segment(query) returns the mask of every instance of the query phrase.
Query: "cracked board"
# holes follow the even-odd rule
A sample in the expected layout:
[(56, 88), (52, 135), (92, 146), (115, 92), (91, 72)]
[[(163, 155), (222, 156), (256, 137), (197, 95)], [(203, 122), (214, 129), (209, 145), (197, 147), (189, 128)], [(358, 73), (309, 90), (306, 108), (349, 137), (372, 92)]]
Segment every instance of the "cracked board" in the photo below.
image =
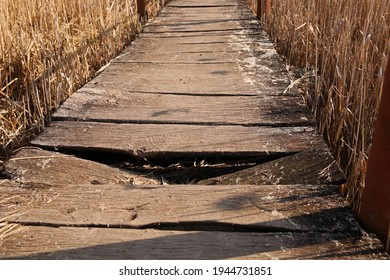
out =
[(307, 150), (293, 155), (287, 156), (261, 164), (256, 165), (256, 166), (228, 174), (200, 181), (198, 183), (202, 185), (234, 185), (251, 184), (255, 185), (274, 184), (332, 184), (339, 185), (345, 182), (345, 178), (343, 173), (328, 150)]
[[(30, 225), (123, 227), (139, 228), (152, 227), (160, 228), (181, 227), (187, 230), (194, 228), (202, 228), (208, 230), (229, 229), (235, 231), (289, 232), (294, 231), (349, 232), (359, 232), (359, 228), (347, 204), (339, 195), (339, 190), (338, 186), (322, 185), (270, 185), (256, 186), (250, 185), (228, 186), (172, 185), (139, 186), (125, 185), (80, 185), (47, 185), (35, 183), (22, 185), (16, 189), (14, 184), (6, 184), (0, 185), (0, 192), (21, 201), (15, 205), (18, 211), (6, 220), (10, 222)], [(26, 200), (34, 200), (33, 205), (23, 205)]]
[(120, 259), (149, 260), (179, 259), (183, 260), (224, 259), (317, 259), (363, 259), (389, 259), (383, 251), (380, 243), (376, 238), (345, 233), (245, 233), (227, 232), (171, 231), (120, 229), (103, 228), (35, 227), (28, 226), (16, 228), (18, 232), (13, 234), (1, 242), (0, 259), (7, 259), (98, 259), (105, 260), (109, 259), (116, 260)]
[(134, 173), (128, 172), (102, 164), (93, 161), (77, 158), (73, 156), (56, 152), (47, 151), (35, 148), (23, 148), (16, 152), (9, 160), (5, 162), (4, 167), (3, 174), (13, 180), (22, 183), (68, 184), (124, 184), (143, 184), (147, 185), (154, 184), (158, 184), (157, 180), (147, 178)]
[(124, 123), (151, 123), (212, 124), (235, 125), (263, 125), (286, 126), (303, 126), (314, 125), (314, 119), (300, 97), (284, 97), (280, 96), (266, 97), (242, 96), (233, 97), (229, 96), (196, 96), (161, 94), (133, 93), (124, 93), (118, 90), (90, 89), (81, 89), (70, 97), (53, 115), (53, 120), (76, 120)]
[(98, 151), (118, 153), (144, 158), (160, 157), (209, 156), (219, 156), (232, 157), (281, 155), (311, 149), (328, 149), (325, 143), (314, 127), (255, 127), (233, 126), (180, 125), (158, 124), (123, 124), (90, 122), (56, 121), (46, 128), (41, 135), (31, 142), (33, 145), (48, 149)]

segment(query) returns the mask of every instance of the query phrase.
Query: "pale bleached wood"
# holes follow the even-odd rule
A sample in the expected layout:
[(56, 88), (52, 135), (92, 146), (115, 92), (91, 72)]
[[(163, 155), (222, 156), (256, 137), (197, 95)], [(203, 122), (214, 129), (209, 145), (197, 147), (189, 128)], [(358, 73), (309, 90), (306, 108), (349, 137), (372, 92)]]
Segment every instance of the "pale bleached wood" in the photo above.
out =
[(314, 259), (346, 260), (351, 259), (372, 260), (388, 259), (388, 255), (384, 251), (379, 241), (374, 238), (344, 233), (241, 233), (227, 232), (169, 231), (93, 228), (74, 228), (62, 227), (58, 228), (46, 227), (25, 227), (23, 231), (9, 237), (1, 242), (0, 259), (100, 259), (104, 260), (143, 259), (155, 260), (174, 259), (190, 260), (229, 259), (261, 259), (265, 260)]

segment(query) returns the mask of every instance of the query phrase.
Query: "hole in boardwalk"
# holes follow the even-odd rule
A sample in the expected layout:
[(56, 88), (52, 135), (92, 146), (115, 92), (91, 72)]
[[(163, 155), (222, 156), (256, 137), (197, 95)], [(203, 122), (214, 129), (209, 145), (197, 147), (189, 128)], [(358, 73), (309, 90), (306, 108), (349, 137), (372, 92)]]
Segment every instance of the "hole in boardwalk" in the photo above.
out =
[(63, 151), (61, 152), (73, 154), (77, 157), (97, 162), (141, 175), (147, 178), (157, 179), (162, 184), (195, 184), (199, 181), (216, 177), (246, 169), (254, 166), (263, 163), (285, 156), (286, 155), (276, 155), (263, 157), (259, 157), (209, 156), (196, 157), (196, 156), (157, 158), (139, 158), (126, 155), (109, 152), (83, 151)]

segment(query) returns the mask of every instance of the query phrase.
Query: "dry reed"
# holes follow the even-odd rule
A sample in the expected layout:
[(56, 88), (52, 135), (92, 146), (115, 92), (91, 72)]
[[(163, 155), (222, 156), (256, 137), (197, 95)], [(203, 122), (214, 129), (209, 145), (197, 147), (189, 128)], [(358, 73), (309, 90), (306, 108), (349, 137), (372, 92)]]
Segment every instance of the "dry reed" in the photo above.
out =
[[(3, 154), (11, 149), (24, 143), (32, 133), (42, 128), (46, 122), (50, 120), (50, 115), (68, 96), (92, 77), (97, 70), (109, 61), (124, 48), (140, 29), (136, 7), (136, 0), (1, 0), (0, 5), (0, 146)], [(151, 0), (148, 6), (149, 14), (155, 15), (165, 0)]]
[[(303, 73), (312, 73), (311, 90), (307, 90), (305, 98), (315, 115), (319, 128), (348, 178), (348, 183), (344, 186), (344, 190), (355, 211), (359, 208), (361, 191), (364, 186), (365, 169), (369, 146), (372, 140), (373, 124), (375, 120), (383, 82), (383, 76), (390, 49), (389, 35), (390, 29), (390, 0), (363, 0), (359, 1), (345, 0), (272, 0), (272, 16), (268, 19), (264, 19), (264, 27), (273, 39), (280, 54), (286, 57), (288, 63), (300, 67)], [(255, 0), (249, 0), (253, 8)]]

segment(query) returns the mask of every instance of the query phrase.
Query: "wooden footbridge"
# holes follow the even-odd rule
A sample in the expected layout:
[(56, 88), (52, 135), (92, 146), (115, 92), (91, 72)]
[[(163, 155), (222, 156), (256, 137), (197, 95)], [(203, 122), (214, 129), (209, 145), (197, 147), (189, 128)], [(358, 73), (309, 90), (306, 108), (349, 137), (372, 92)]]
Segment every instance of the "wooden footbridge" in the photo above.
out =
[(313, 117), (296, 89), (289, 89), (291, 78), (268, 37), (251, 11), (243, 0), (174, 0), (169, 3), (154, 22), (145, 27), (144, 32), (98, 76), (71, 96), (54, 115), (52, 123), (26, 148), (20, 149), (4, 166), (3, 174), (7, 175), (0, 185), (0, 258), (57, 259), (387, 259), (379, 240), (361, 231), (347, 204), (338, 192), (344, 178), (321, 136), (317, 133)]

